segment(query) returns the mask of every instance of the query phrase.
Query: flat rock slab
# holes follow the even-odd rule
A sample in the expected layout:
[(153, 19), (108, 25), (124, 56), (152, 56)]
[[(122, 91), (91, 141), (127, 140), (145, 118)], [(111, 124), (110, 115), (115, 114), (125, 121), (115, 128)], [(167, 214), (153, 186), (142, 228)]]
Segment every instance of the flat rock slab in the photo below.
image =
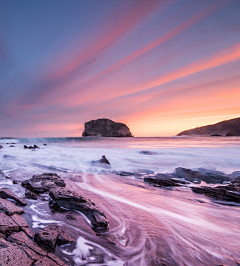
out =
[(46, 246), (52, 249), (54, 249), (55, 246), (57, 241), (58, 235), (59, 235), (61, 231), (60, 227), (56, 224), (51, 224), (40, 230), (35, 234), (35, 241), (41, 244), (42, 245)]
[(0, 197), (4, 199), (10, 198), (11, 199), (15, 200), (18, 204), (22, 206), (26, 206), (27, 204), (27, 202), (23, 199), (17, 196), (17, 195), (7, 188), (4, 188), (0, 189)]
[(31, 179), (23, 181), (22, 184), (22, 186), (35, 193), (43, 193), (48, 191), (51, 189), (59, 187), (65, 187), (65, 183), (63, 179), (59, 176), (57, 174), (51, 173), (43, 173), (45, 174), (38, 175), (34, 175)]
[(23, 209), (17, 206), (13, 203), (7, 200), (0, 198), (0, 210), (4, 211), (6, 214), (11, 215), (15, 214), (15, 213), (19, 214), (23, 213)]
[(26, 221), (21, 215), (17, 214), (13, 214), (11, 217), (12, 220), (18, 225), (22, 228), (23, 227), (28, 227), (28, 225)]
[(29, 257), (27, 255), (24, 251), (17, 246), (14, 245), (3, 239), (0, 239), (0, 265), (17, 266), (31, 266), (33, 262), (33, 260)]
[(0, 232), (3, 233), (15, 232), (19, 231), (19, 226), (8, 216), (4, 213), (0, 213)]
[(94, 203), (90, 200), (88, 200), (83, 197), (77, 193), (73, 191), (65, 189), (66, 188), (56, 188), (58, 189), (51, 190), (49, 194), (53, 201), (57, 203), (58, 206), (63, 207), (67, 209), (76, 210), (81, 212), (86, 215), (91, 222), (92, 225), (95, 230), (98, 230), (107, 229), (109, 223), (103, 211), (96, 207)]
[(33, 266), (57, 266), (60, 264), (58, 264), (49, 258), (45, 257), (42, 257), (44, 258), (41, 258), (35, 262)]
[(10, 235), (7, 239), (9, 241), (13, 243), (20, 244), (22, 244), (29, 240), (28, 236), (22, 231), (20, 232), (18, 232)]

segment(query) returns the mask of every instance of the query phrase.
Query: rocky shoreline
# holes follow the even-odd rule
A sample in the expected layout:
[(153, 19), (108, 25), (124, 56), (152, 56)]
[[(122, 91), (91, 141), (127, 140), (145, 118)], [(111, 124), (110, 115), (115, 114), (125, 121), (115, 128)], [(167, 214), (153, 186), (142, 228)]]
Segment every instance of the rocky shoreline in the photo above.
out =
[[(76, 240), (66, 233), (62, 227), (55, 223), (53, 223), (35, 232), (31, 229), (22, 214), (25, 213), (23, 207), (28, 204), (25, 199), (21, 198), (7, 188), (0, 188), (0, 265), (12, 265), (16, 266), (25, 265), (38, 266), (42, 265), (47, 266), (68, 265), (54, 254), (55, 245), (63, 245), (75, 242)], [(26, 198), (34, 200), (40, 199), (45, 201), (45, 197), (40, 194), (49, 193), (50, 198), (49, 207), (59, 211), (61, 208), (80, 211), (90, 220), (92, 229), (98, 232), (108, 229), (108, 221), (104, 213), (90, 200), (84, 198), (76, 192), (66, 189), (64, 180), (56, 174), (52, 173), (46, 173), (39, 175), (35, 175), (30, 179), (24, 181), (20, 184), (26, 189), (25, 194)], [(5, 176), (2, 171), (0, 173), (1, 177), (11, 179)]]

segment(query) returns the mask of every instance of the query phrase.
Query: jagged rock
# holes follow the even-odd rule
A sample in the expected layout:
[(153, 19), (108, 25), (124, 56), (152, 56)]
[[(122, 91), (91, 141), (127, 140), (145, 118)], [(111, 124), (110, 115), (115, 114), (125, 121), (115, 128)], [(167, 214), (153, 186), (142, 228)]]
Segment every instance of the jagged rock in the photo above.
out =
[(158, 153), (157, 152), (147, 151), (143, 150), (145, 151), (141, 151), (138, 153), (145, 155), (157, 155)]
[(22, 184), (22, 186), (33, 192), (38, 193), (43, 193), (48, 191), (51, 189), (59, 187), (65, 187), (65, 183), (63, 179), (59, 176), (57, 174), (51, 173), (43, 173), (45, 174), (38, 175), (34, 175), (31, 179), (23, 181)]
[(174, 179), (175, 178), (171, 178), (171, 175), (163, 174), (158, 174), (154, 177), (144, 177), (144, 182), (151, 183), (149, 184), (154, 184), (154, 186), (166, 187), (177, 186), (182, 186), (179, 183), (179, 181)]
[(13, 215), (15, 213), (19, 214), (23, 213), (23, 209), (17, 206), (13, 203), (4, 199), (0, 198), (0, 210), (4, 211), (7, 215)]
[(34, 146), (30, 146), (24, 145), (24, 149), (35, 149), (40, 148), (38, 146), (34, 144)]
[(207, 183), (222, 183), (225, 181), (230, 181), (231, 179), (229, 176), (221, 172), (217, 171), (200, 168), (198, 170), (200, 171), (194, 171), (190, 169), (179, 167), (175, 169), (175, 171), (174, 175), (179, 178), (183, 178), (188, 181), (192, 182), (199, 181), (204, 181)]
[(88, 122), (85, 123), (85, 126), (84, 131), (82, 134), (83, 137), (92, 136), (112, 137), (133, 137), (131, 132), (130, 131), (130, 130), (125, 124), (121, 123), (117, 123), (109, 119), (103, 118), (102, 119), (92, 120)]
[(38, 194), (35, 193), (29, 190), (26, 190), (25, 193), (25, 197), (29, 199), (32, 199), (37, 200), (38, 198)]
[(52, 199), (58, 206), (66, 208), (66, 209), (77, 210), (81, 212), (86, 215), (91, 222), (93, 228), (97, 230), (104, 229), (108, 228), (108, 221), (104, 213), (98, 208), (95, 205), (92, 201), (84, 198), (76, 192), (62, 188), (56, 188), (58, 189), (51, 190), (49, 194)]
[(0, 238), (6, 239), (6, 235), (2, 233), (0, 233)]
[(0, 265), (17, 266), (31, 266), (33, 262), (33, 260), (21, 249), (17, 246), (1, 238), (0, 239)]
[(70, 243), (75, 241), (74, 239), (67, 234), (66, 233), (63, 229), (62, 229), (59, 235), (58, 234), (57, 243), (60, 245)]
[(55, 247), (58, 236), (59, 235), (61, 231), (59, 226), (56, 224), (51, 224), (40, 230), (35, 234), (35, 238), (34, 238), (36, 242), (40, 243), (41, 245), (46, 246), (52, 249), (56, 248)]
[(8, 216), (4, 213), (0, 213), (0, 232), (5, 234), (6, 233), (15, 232), (19, 231), (19, 226)]
[(26, 206), (27, 204), (27, 202), (23, 199), (17, 196), (17, 195), (7, 188), (3, 188), (1, 189), (0, 190), (0, 197), (4, 199), (10, 198), (11, 199), (15, 200), (19, 205)]
[(204, 194), (204, 195), (215, 198), (219, 200), (233, 201), (234, 202), (240, 203), (240, 192), (234, 191), (230, 191), (230, 189), (232, 189), (227, 186), (209, 187), (201, 186), (203, 187), (191, 187), (192, 191), (196, 193)]
[(4, 146), (0, 145), (0, 149), (4, 148), (2, 147)]
[(105, 156), (104, 154), (102, 157), (102, 159), (96, 161), (92, 161), (91, 164), (106, 164), (110, 165), (110, 163)]
[(204, 126), (188, 130), (180, 132), (177, 136), (188, 135), (204, 135), (209, 136), (213, 135), (232, 136), (240, 136), (240, 118), (236, 118), (234, 119), (226, 120), (215, 124)]

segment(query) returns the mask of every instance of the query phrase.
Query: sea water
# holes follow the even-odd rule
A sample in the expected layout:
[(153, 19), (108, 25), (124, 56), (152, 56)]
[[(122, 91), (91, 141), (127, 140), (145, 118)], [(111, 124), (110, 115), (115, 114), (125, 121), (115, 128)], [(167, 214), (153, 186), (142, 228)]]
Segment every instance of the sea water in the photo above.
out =
[[(16, 186), (8, 179), (0, 179), (0, 186), (9, 188), (20, 196), (24, 197), (25, 189), (20, 186), (21, 181), (31, 178), (33, 174), (56, 173), (64, 178), (68, 188), (78, 191), (83, 196), (91, 200), (104, 211), (109, 221), (109, 229), (104, 233), (98, 234), (91, 229), (90, 221), (81, 213), (66, 210), (61, 212), (53, 211), (49, 206), (48, 201), (36, 200), (28, 200), (24, 216), (35, 231), (51, 223), (56, 222), (65, 228), (77, 240), (74, 244), (57, 247), (55, 253), (70, 265), (170, 265), (237, 265), (240, 261), (240, 205), (215, 200), (200, 194), (193, 193), (189, 186), (178, 188), (157, 188), (145, 183), (143, 179), (144, 175), (174, 172), (175, 167), (183, 167), (193, 169), (203, 168), (220, 171), (229, 174), (235, 171), (240, 171), (240, 137), (174, 137), (170, 138), (56, 138), (34, 139), (0, 139), (0, 143), (4, 148), (0, 150), (0, 170), (8, 176), (20, 182)], [(100, 159), (104, 154), (111, 164), (111, 168), (98, 165), (92, 165), (91, 161)], [(115, 173), (120, 171), (141, 173), (141, 175), (120, 176)], [(23, 145), (32, 145), (37, 144), (40, 149), (31, 150), (23, 148)], [(145, 154), (141, 151), (151, 151), (152, 155)], [(65, 218), (70, 214), (73, 220)]]

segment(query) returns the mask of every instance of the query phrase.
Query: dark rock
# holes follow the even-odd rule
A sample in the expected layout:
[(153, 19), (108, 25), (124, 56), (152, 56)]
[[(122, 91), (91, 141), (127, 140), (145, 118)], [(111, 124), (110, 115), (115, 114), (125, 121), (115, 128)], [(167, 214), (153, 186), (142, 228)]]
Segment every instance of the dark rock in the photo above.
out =
[(77, 193), (73, 191), (62, 188), (56, 188), (58, 189), (51, 190), (49, 194), (53, 201), (57, 203), (60, 207), (63, 207), (67, 209), (76, 210), (81, 212), (86, 215), (91, 222), (92, 225), (94, 229), (99, 230), (108, 228), (108, 221), (103, 211), (96, 207), (94, 203), (90, 200), (88, 200), (82, 197)]
[(67, 234), (66, 233), (63, 229), (62, 229), (59, 235), (58, 234), (57, 242), (59, 245), (66, 244), (76, 241), (74, 239)]
[(232, 136), (240, 136), (240, 118), (237, 118), (233, 119), (222, 121), (218, 123), (210, 125), (200, 127), (184, 131), (179, 133), (177, 136), (188, 135), (203, 135), (208, 136), (213, 135)]
[(4, 148), (2, 147), (4, 146), (0, 145), (0, 149)]
[(145, 151), (141, 151), (138, 153), (145, 155), (158, 155), (158, 153), (157, 152), (147, 151), (143, 150)]
[(59, 176), (57, 174), (51, 173), (43, 173), (45, 174), (38, 175), (34, 175), (31, 179), (23, 181), (22, 184), (22, 186), (33, 192), (38, 193), (43, 193), (48, 191), (51, 189), (59, 187), (65, 187), (65, 183), (63, 179)]
[(119, 171), (113, 171), (114, 174), (121, 176), (134, 176), (134, 173), (133, 172)]
[(32, 199), (37, 200), (38, 198), (38, 194), (35, 193), (29, 190), (26, 190), (25, 193), (25, 197), (29, 199)]
[(47, 146), (47, 144), (42, 144), (45, 146)]
[(180, 167), (179, 167), (175, 169), (175, 174), (174, 172), (175, 177), (182, 178), (183, 178), (188, 181), (192, 182), (199, 181), (204, 181), (207, 183), (222, 183), (225, 181), (230, 181), (231, 179), (229, 176), (223, 173), (218, 171), (210, 170), (202, 168), (199, 168), (198, 171), (193, 171), (193, 170)]
[(14, 145), (10, 145), (9, 147), (16, 147)]
[(131, 132), (130, 131), (130, 130), (125, 124), (121, 123), (117, 123), (109, 119), (104, 118), (102, 119), (92, 120), (88, 122), (85, 123), (85, 126), (84, 131), (82, 134), (83, 137), (92, 136), (112, 137), (133, 137)]
[(29, 146), (25, 145), (23, 146), (25, 150), (26, 149), (35, 149), (40, 148), (38, 146), (34, 144), (34, 146)]
[(155, 186), (166, 187), (177, 186), (181, 186), (178, 181), (178, 180), (173, 179), (169, 176), (164, 174), (158, 174), (155, 178), (153, 177), (146, 177), (144, 178), (144, 182), (151, 183), (149, 184), (154, 184)]
[(0, 213), (0, 232), (5, 234), (6, 233), (16, 232), (19, 231), (19, 226), (8, 216), (4, 213)]
[(33, 262), (33, 260), (21, 249), (17, 246), (3, 239), (0, 239), (0, 265), (17, 266), (31, 266)]
[(7, 188), (4, 188), (0, 189), (0, 197), (4, 199), (10, 198), (11, 199), (15, 200), (18, 204), (22, 206), (26, 206), (27, 204), (27, 202), (23, 199), (17, 196), (17, 195)]
[(19, 214), (23, 213), (23, 209), (17, 206), (13, 203), (4, 199), (0, 198), (0, 210), (4, 211), (7, 215), (13, 215), (15, 213)]
[(46, 246), (52, 249), (56, 248), (55, 247), (58, 236), (59, 235), (61, 231), (59, 226), (56, 224), (51, 224), (40, 230), (35, 234), (35, 241), (44, 246)]
[(106, 164), (110, 165), (110, 164), (106, 157), (105, 156), (104, 154), (102, 157), (102, 159), (96, 161), (92, 161), (91, 164)]
[(240, 171), (235, 171), (228, 176), (233, 180), (235, 180), (240, 179)]
[(237, 187), (239, 188), (235, 188), (235, 191), (233, 190), (234, 188), (233, 184), (228, 186), (209, 187), (204, 186), (200, 187), (193, 187), (191, 188), (193, 192), (203, 194), (209, 197), (215, 198), (219, 200), (223, 200), (235, 202), (240, 203), (240, 188), (238, 185)]
[(213, 134), (210, 136), (221, 136), (223, 135), (217, 134)]

